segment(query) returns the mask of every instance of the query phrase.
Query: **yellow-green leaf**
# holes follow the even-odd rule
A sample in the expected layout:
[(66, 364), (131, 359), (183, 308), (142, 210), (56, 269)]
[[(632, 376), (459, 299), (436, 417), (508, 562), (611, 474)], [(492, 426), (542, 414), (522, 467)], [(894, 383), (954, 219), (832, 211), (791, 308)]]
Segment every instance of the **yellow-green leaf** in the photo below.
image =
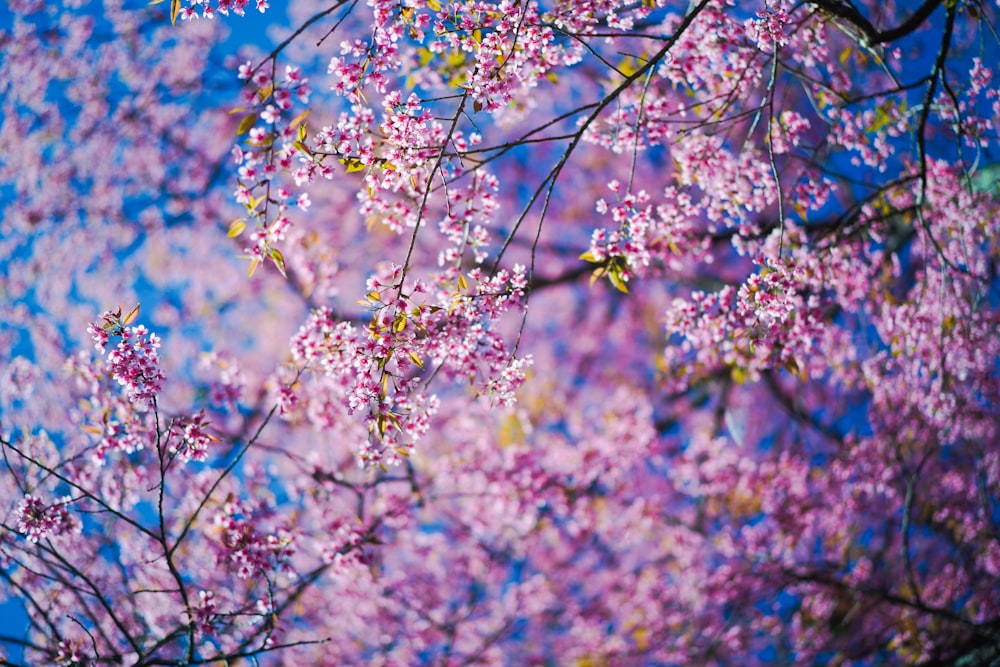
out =
[(135, 319), (139, 312), (141, 304), (137, 304), (123, 319), (122, 317), (121, 324), (124, 326), (129, 324)]
[(235, 238), (242, 234), (246, 227), (245, 221), (241, 219), (237, 219), (230, 224), (227, 234), (229, 238)]
[(248, 278), (251, 278), (260, 264), (260, 259), (257, 257), (252, 257), (248, 271)]
[(180, 12), (181, 8), (181, 0), (171, 0), (170, 20), (172, 25), (175, 24), (176, 19)]
[(592, 251), (588, 250), (579, 256), (579, 258), (588, 262), (595, 263), (601, 261), (597, 259)]
[(597, 267), (592, 273), (590, 281), (591, 288), (599, 278), (603, 276), (606, 271), (605, 267)]
[(609, 272), (608, 276), (613, 286), (623, 293), (628, 293), (628, 288), (626, 283), (621, 274), (620, 270), (615, 269)]
[(415, 352), (411, 351), (409, 354), (410, 360), (417, 366), (422, 369), (424, 368), (423, 362), (420, 358)]
[(340, 158), (338, 161), (346, 167), (346, 173), (352, 173), (364, 170), (366, 165), (358, 158)]
[(306, 109), (291, 120), (288, 127), (294, 128), (298, 126), (301, 129), (299, 130), (304, 132), (304, 128), (303, 121), (308, 117), (311, 112), (311, 109)]
[(458, 286), (459, 290), (464, 291), (468, 288), (468, 284), (464, 274), (459, 274), (458, 281)]
[(256, 113), (252, 113), (245, 116), (241, 121), (237, 129), (237, 135), (243, 135), (250, 131), (255, 125), (258, 119), (258, 115)]
[(434, 55), (429, 49), (422, 47), (417, 49), (418, 61), (421, 67), (425, 66), (433, 59)]
[(269, 255), (272, 261), (283, 277), (287, 277), (285, 269), (285, 264), (283, 256), (280, 251), (272, 247), (269, 251)]
[(618, 68), (619, 72), (626, 77), (631, 77), (639, 70), (641, 66), (636, 58), (628, 55), (619, 65)]
[(440, 0), (427, 0), (427, 7), (432, 10), (436, 12), (441, 10), (442, 6)]
[(523, 425), (520, 417), (516, 412), (512, 412), (504, 417), (500, 424), (498, 436), (499, 443), (501, 447), (506, 447), (523, 443), (525, 439), (525, 434)]

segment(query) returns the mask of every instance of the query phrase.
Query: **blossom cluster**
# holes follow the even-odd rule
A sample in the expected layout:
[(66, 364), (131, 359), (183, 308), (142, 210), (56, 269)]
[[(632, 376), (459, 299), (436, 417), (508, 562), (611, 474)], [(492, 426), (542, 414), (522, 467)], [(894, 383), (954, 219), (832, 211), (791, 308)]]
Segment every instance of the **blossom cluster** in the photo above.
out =
[[(299, 370), (311, 369), (315, 381), (350, 414), (362, 414), (369, 436), (357, 452), (362, 465), (398, 464), (428, 430), (431, 418), (438, 408), (439, 398), (421, 389), (432, 368), (448, 379), (467, 381), (499, 403), (512, 405), (515, 391), (524, 381), (531, 357), (514, 358), (499, 335), (490, 326), (505, 313), (522, 305), (527, 285), (524, 267), (516, 266), (512, 272), (502, 271), (488, 278), (478, 268), (465, 276), (452, 270), (440, 276), (437, 290), (417, 279), (401, 286), (402, 270), (398, 266), (368, 279), (366, 302), (372, 310), (368, 326), (362, 330), (348, 322), (337, 322), (331, 309), (316, 309), (291, 342), (293, 362)], [(346, 415), (330, 414), (328, 405), (321, 416), (313, 411), (322, 406), (315, 390), (296, 392), (297, 409), (324, 424), (340, 423)]]
[(144, 325), (126, 326), (138, 308), (122, 319), (120, 307), (117, 311), (106, 311), (99, 320), (91, 323), (88, 328), (97, 349), (103, 353), (112, 335), (120, 339), (115, 348), (108, 353), (107, 362), (112, 376), (124, 390), (129, 401), (140, 411), (147, 411), (154, 407), (157, 395), (162, 389), (166, 377), (160, 367), (158, 352), (160, 340), (156, 334), (150, 332)]
[[(247, 7), (251, 0), (215, 0), (213, 5), (213, 0), (188, 0), (188, 4), (182, 7), (179, 13), (181, 20), (191, 20), (200, 18), (211, 19), (215, 18), (216, 13), (226, 16), (231, 12), (237, 16), (244, 16)], [(254, 0), (256, 8), (262, 14), (266, 12), (270, 5), (268, 0)]]
[(193, 625), (197, 632), (206, 637), (214, 637), (216, 634), (215, 620), (218, 613), (218, 604), (213, 591), (200, 590), (198, 594), (198, 604), (192, 608), (188, 614), (189, 618), (189, 622)]
[(97, 446), (93, 450), (93, 460), (99, 464), (104, 464), (107, 460), (109, 453), (114, 452), (120, 452), (126, 455), (133, 454), (145, 448), (144, 441), (140, 430), (136, 428), (137, 424), (133, 422), (126, 423), (110, 418), (104, 424)]
[(294, 532), (279, 527), (272, 532), (260, 532), (261, 515), (266, 513), (252, 507), (237, 499), (229, 499), (214, 514), (213, 523), (220, 531), (220, 536), (215, 545), (217, 562), (243, 580), (287, 566), (289, 558), (295, 553)]
[(72, 503), (72, 498), (67, 496), (50, 505), (45, 504), (41, 498), (36, 497), (29, 493), (25, 495), (18, 507), (14, 516), (17, 528), (26, 537), (29, 542), (35, 543), (43, 539), (68, 534), (79, 533), (81, 529), (81, 523), (69, 512), (68, 507)]
[(247, 104), (237, 133), (248, 137), (242, 144), (234, 146), (232, 152), (239, 176), (234, 194), (235, 200), (245, 208), (246, 215), (230, 224), (230, 237), (239, 237), (248, 226), (252, 229), (248, 239), (253, 243), (244, 250), (251, 263), (250, 274), (263, 262), (271, 262), (280, 272), (285, 273), (285, 259), (278, 247), (293, 224), (287, 213), (293, 205), (306, 212), (312, 204), (306, 192), (295, 193), (278, 178), (279, 174), (291, 171), (305, 134), (305, 119), (309, 112), (288, 118), (296, 103), (307, 104), (312, 92), (307, 79), (298, 67), (286, 66), (283, 78), (277, 78), (274, 68), (256, 67), (249, 61), (239, 66), (239, 79), (249, 82), (243, 99)]
[(757, 47), (763, 52), (767, 53), (775, 51), (789, 42), (785, 32), (785, 25), (789, 23), (790, 18), (788, 12), (782, 7), (771, 7), (757, 12), (757, 17), (746, 22), (745, 26), (748, 38), (755, 40)]
[(238, 360), (230, 355), (214, 352), (202, 354), (199, 364), (200, 368), (213, 372), (210, 388), (210, 398), (213, 404), (220, 407), (233, 407), (239, 404), (245, 391), (246, 380), (241, 370)]
[(180, 420), (174, 424), (175, 431), (178, 442), (171, 444), (170, 448), (172, 452), (176, 453), (185, 461), (206, 461), (210, 444), (219, 440), (208, 431), (209, 421), (203, 410), (191, 417)]

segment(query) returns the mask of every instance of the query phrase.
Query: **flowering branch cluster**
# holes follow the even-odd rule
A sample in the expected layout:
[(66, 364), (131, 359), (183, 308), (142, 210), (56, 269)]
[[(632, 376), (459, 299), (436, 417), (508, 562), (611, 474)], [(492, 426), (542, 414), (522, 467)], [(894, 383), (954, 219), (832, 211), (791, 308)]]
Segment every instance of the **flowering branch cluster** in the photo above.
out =
[(337, 410), (326, 402), (337, 396), (349, 412), (362, 414), (369, 436), (357, 452), (363, 465), (398, 465), (430, 427), (429, 418), (438, 410), (439, 397), (425, 393), (420, 386), (439, 371), (449, 379), (466, 381), (497, 402), (512, 405), (516, 388), (523, 383), (530, 357), (515, 359), (490, 326), (506, 312), (522, 304), (527, 283), (523, 267), (516, 267), (513, 275), (503, 271), (487, 280), (478, 269), (469, 274), (475, 288), (470, 290), (469, 280), (461, 273), (448, 290), (443, 276), (436, 290), (418, 280), (402, 285), (402, 267), (392, 267), (386, 276), (369, 278), (366, 303), (372, 310), (368, 326), (362, 330), (347, 322), (337, 322), (331, 309), (316, 310), (292, 341), (292, 363), (300, 370), (309, 369), (322, 375), (312, 377), (319, 386), (297, 391), (295, 405), (317, 424), (338, 424)]
[(98, 351), (104, 352), (111, 337), (117, 337), (121, 339), (115, 348), (108, 355), (108, 366), (114, 380), (123, 387), (129, 401), (135, 405), (137, 410), (144, 412), (154, 408), (157, 395), (161, 390), (166, 377), (159, 366), (158, 350), (160, 343), (158, 336), (149, 332), (143, 325), (128, 328), (128, 324), (139, 311), (137, 307), (123, 318), (120, 307), (115, 311), (106, 311), (100, 319), (90, 324), (88, 330)]
[(81, 523), (70, 514), (66, 507), (73, 501), (71, 497), (64, 497), (52, 505), (45, 505), (41, 499), (34, 497), (30, 494), (26, 494), (22, 500), (14, 516), (17, 528), (30, 542), (35, 543), (42, 539), (69, 534), (80, 533), (82, 529)]
[(308, 81), (297, 67), (286, 67), (284, 78), (276, 79), (274, 68), (254, 67), (249, 61), (239, 66), (239, 79), (252, 80), (254, 87), (247, 90), (243, 100), (250, 106), (238, 110), (250, 112), (243, 116), (237, 131), (241, 135), (246, 134), (245, 147), (238, 145), (233, 148), (233, 156), (238, 167), (239, 176), (235, 199), (246, 209), (246, 216), (233, 222), (229, 229), (230, 237), (240, 236), (249, 224), (254, 228), (248, 239), (254, 244), (244, 251), (251, 262), (249, 272), (251, 277), (261, 262), (270, 261), (280, 272), (285, 273), (285, 259), (276, 245), (285, 238), (291, 223), (286, 213), (292, 204), (306, 212), (311, 203), (306, 193), (293, 197), (292, 192), (275, 180), (279, 170), (290, 171), (297, 148), (306, 135), (304, 121), (308, 111), (286, 122), (285, 117), (294, 107), (295, 101), (307, 105), (311, 92)]
[[(0, 157), (0, 190), (5, 197), (0, 321), (0, 479), (0, 598), (23, 603), (26, 630), (0, 630), (0, 662), (31, 664), (688, 664), (987, 664), (1000, 654), (1000, 410), (998, 121), (996, 3), (852, 1), (383, 0), (289, 3), (289, 26), (269, 12), (270, 29), (289, 34), (262, 59), (216, 62), (225, 26), (218, 21), (163, 22), (162, 12), (106, 1), (102, 10), (11, 0), (11, 28), (0, 27), (0, 140), (15, 163)], [(244, 0), (170, 0), (170, 16), (192, 19), (247, 11)], [(108, 310), (86, 329), (100, 354), (78, 352), (92, 305), (141, 294), (152, 315)], [(251, 281), (230, 257), (234, 248), (250, 261)]]

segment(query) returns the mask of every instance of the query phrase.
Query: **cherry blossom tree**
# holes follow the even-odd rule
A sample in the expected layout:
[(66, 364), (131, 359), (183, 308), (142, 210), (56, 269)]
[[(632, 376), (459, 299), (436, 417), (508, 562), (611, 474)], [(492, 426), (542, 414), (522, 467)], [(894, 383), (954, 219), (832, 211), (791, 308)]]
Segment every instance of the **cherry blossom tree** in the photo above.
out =
[(0, 258), (0, 594), (24, 613), (0, 627), (9, 665), (379, 664), (384, 665), (993, 664), (1000, 659), (1000, 256), (1000, 90), (994, 81), (1000, 8), (984, 0), (940, 2), (648, 0), (300, 0), (271, 8), (266, 0), (165, 0), (160, 3), (12, 0), (0, 24)]

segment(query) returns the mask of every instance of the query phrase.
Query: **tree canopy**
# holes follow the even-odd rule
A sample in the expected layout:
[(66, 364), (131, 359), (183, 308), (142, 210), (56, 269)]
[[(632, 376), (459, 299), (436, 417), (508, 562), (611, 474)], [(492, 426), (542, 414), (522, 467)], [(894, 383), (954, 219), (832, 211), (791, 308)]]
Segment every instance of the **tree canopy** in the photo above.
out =
[(511, 665), (994, 664), (1000, 660), (1000, 136), (998, 6), (985, 1), (725, 0), (293, 0), (67, 1), (11, 0), (0, 22), (0, 594), (24, 612), (0, 626), (0, 657), (16, 665)]

